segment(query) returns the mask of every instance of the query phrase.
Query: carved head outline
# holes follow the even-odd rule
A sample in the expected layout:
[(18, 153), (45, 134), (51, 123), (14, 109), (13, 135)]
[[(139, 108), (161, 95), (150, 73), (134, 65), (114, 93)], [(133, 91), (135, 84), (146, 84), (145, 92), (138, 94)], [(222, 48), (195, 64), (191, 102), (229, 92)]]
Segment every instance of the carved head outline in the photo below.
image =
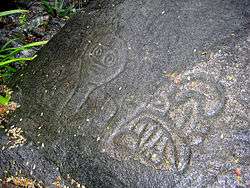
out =
[(87, 72), (88, 76), (88, 82), (96, 85), (100, 85), (104, 84), (117, 77), (124, 69), (127, 62), (127, 49), (125, 43), (121, 38), (117, 37), (114, 33), (110, 32), (111, 33), (99, 33), (90, 37), (93, 40), (89, 40), (89, 44), (86, 50), (83, 55), (84, 55), (83, 68)]

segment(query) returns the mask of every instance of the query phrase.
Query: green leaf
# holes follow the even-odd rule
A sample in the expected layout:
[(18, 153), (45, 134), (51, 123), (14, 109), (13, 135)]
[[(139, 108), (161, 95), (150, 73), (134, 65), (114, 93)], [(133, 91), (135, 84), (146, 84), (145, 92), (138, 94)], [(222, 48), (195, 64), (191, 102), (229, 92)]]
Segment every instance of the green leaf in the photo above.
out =
[(29, 61), (33, 60), (36, 56), (36, 55), (32, 57), (20, 58), (14, 58), (6, 61), (0, 62), (0, 67), (6, 65), (7, 65), (13, 62), (24, 61)]
[(40, 46), (45, 44), (49, 41), (45, 40), (47, 41), (42, 41), (30, 43), (19, 47), (17, 47), (2, 49), (1, 48), (0, 53), (6, 51), (16, 50), (20, 50), (21, 51), (26, 49), (29, 48), (37, 46)]
[(44, 6), (44, 8), (48, 13), (49, 14), (53, 14), (54, 10), (53, 12), (53, 7), (52, 6), (48, 1), (44, 0), (42, 1), (42, 5)]
[(64, 7), (64, 0), (62, 0), (60, 3), (59, 9), (61, 9), (61, 11)]
[(4, 97), (0, 95), (0, 104), (3, 105), (8, 105), (10, 98), (8, 97)]
[(13, 10), (0, 12), (0, 17), (6, 16), (19, 13), (25, 13), (30, 12), (28, 10), (16, 9), (17, 10)]
[(8, 45), (18, 39), (12, 39), (10, 40), (3, 45), (1, 49), (1, 50), (5, 49)]

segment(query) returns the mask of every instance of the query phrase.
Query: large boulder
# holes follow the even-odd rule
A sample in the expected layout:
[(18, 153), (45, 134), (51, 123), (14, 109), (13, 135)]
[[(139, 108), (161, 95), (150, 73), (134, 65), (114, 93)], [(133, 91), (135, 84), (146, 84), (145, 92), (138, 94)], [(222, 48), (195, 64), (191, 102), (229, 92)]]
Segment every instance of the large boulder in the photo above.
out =
[(43, 182), (46, 185), (50, 185), (60, 176), (63, 184), (74, 186), (81, 184), (87, 187), (232, 187), (249, 184), (250, 170), (250, 145), (249, 119), (247, 110), (249, 103), (247, 92), (249, 65), (249, 2), (245, 0), (231, 1), (209, 0), (187, 0), (183, 1), (161, 0), (134, 0), (112, 1), (93, 1), (84, 12), (73, 17), (66, 25), (40, 52), (37, 58), (10, 83), (15, 92), (14, 100), (21, 106), (10, 118), (10, 126), (21, 128), (27, 143), (21, 146), (8, 148), (4, 143), (9, 143), (7, 137), (1, 136), (1, 146), (5, 146), (0, 152), (0, 176), (17, 172)]

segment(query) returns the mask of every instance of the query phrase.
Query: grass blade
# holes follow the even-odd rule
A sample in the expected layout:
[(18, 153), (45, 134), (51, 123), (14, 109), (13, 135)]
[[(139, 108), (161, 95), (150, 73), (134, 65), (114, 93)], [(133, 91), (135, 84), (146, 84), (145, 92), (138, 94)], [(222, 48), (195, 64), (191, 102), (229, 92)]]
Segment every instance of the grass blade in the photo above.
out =
[(36, 56), (36, 55), (32, 57), (20, 58), (16, 58), (1, 62), (0, 63), (0, 67), (6, 65), (7, 65), (13, 62), (24, 61), (29, 61), (33, 60)]
[(8, 48), (0, 50), (0, 53), (5, 51), (18, 50), (25, 50), (25, 49), (37, 46), (40, 46), (45, 44), (49, 41), (45, 40), (47, 41), (32, 42), (34, 43), (27, 44), (19, 47), (16, 47)]
[(17, 40), (18, 39), (12, 39), (10, 40), (3, 45), (1, 49), (2, 50), (6, 48), (9, 44)]
[(13, 10), (0, 12), (0, 17), (7, 16), (13, 14), (21, 13), (25, 13), (30, 12), (28, 10), (16, 9), (17, 10)]

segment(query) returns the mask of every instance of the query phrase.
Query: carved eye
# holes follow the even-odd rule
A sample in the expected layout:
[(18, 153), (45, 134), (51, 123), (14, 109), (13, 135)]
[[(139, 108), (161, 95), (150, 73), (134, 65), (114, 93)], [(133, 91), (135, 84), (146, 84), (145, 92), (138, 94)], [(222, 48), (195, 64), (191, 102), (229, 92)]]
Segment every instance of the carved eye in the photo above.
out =
[(90, 53), (90, 56), (93, 56), (99, 58), (103, 55), (104, 51), (103, 46), (99, 45), (97, 45), (94, 49), (91, 55)]
[(115, 63), (115, 58), (114, 54), (113, 54), (110, 52), (109, 52), (105, 55), (104, 59), (104, 63), (103, 61), (104, 65), (109, 66), (113, 66)]

